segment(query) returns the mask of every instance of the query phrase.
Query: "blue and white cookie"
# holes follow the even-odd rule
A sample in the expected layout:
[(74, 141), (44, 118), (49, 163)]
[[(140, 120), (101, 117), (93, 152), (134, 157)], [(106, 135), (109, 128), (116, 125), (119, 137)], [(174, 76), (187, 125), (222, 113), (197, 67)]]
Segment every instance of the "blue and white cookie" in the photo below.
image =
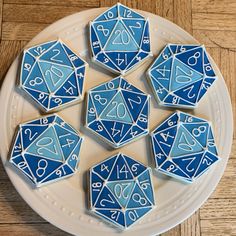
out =
[(152, 55), (150, 47), (150, 42), (149, 21), (139, 13), (119, 3), (110, 8), (100, 15), (90, 23), (90, 43), (92, 52), (93, 60), (112, 72), (124, 75), (139, 65), (146, 59)]
[(153, 154), (155, 159), (156, 169), (162, 173), (190, 183), (192, 182), (208, 170), (213, 165), (220, 160), (216, 146), (211, 123), (204, 119), (193, 116), (189, 114), (178, 111), (174, 113), (158, 126), (150, 134)]
[(90, 210), (96, 215), (122, 229), (127, 229), (143, 217), (155, 207), (155, 199), (151, 177), (151, 169), (148, 167), (126, 155), (119, 153), (97, 164), (90, 169), (90, 179), (89, 183), (90, 189)]
[(56, 114), (51, 115), (27, 122), (19, 125), (13, 145), (9, 161), (22, 173), (37, 187), (63, 179), (73, 175), (76, 171), (78, 167), (80, 150), (83, 139), (77, 131)]
[(211, 86), (217, 78), (209, 59), (205, 47), (202, 45), (189, 45), (167, 44), (151, 66), (148, 71), (149, 80), (155, 96), (160, 105), (172, 107), (189, 108), (195, 108), (200, 100)]
[(87, 128), (100, 137), (114, 148), (118, 148), (135, 140), (140, 137), (144, 136), (149, 133), (149, 116), (150, 96), (134, 86), (122, 77), (118, 77), (89, 90), (87, 96), (86, 125)]
[(54, 111), (76, 102), (83, 100), (84, 88), (85, 71), (88, 64), (68, 47), (67, 45), (60, 40), (53, 41), (44, 43), (25, 49), (23, 55), (21, 67), (19, 87), (27, 93), (39, 106), (44, 112)]

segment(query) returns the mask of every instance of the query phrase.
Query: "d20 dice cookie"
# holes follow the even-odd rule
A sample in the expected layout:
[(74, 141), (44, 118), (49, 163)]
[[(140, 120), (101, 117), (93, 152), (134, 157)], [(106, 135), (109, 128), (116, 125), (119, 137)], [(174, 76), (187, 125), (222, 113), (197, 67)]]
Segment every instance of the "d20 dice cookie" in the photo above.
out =
[(208, 57), (204, 46), (198, 45), (186, 45), (168, 44), (159, 55), (148, 71), (148, 76), (150, 80), (150, 83), (157, 100), (159, 101), (160, 105), (172, 107), (194, 108), (213, 83), (217, 78)]
[(21, 66), (20, 81), (20, 88), (23, 90), (46, 112), (59, 109), (75, 102), (82, 100), (84, 92), (84, 87), (85, 71), (87, 64), (84, 60), (77, 55), (60, 40), (40, 44), (24, 50)]
[(155, 200), (151, 177), (151, 170), (139, 162), (123, 154), (119, 153), (94, 166), (90, 170), (90, 208), (92, 212), (122, 229), (128, 228), (140, 219), (155, 207)]
[(169, 117), (152, 132), (150, 133), (151, 137), (152, 149), (156, 164), (156, 169), (161, 172), (168, 175), (190, 183), (204, 173), (214, 164), (220, 159), (218, 155), (211, 125), (208, 121), (182, 112), (175, 112)]
[(118, 77), (110, 81), (102, 84), (88, 91), (87, 97), (86, 126), (88, 128), (104, 140), (115, 148), (120, 147), (137, 139), (137, 138), (148, 134), (149, 112), (149, 100), (150, 96), (146, 94), (142, 91), (135, 87), (123, 78), (122, 77)]
[(57, 181), (70, 176), (74, 174), (78, 167), (80, 150), (83, 139), (77, 131), (57, 115), (55, 114), (38, 119), (19, 125), (10, 157), (10, 162), (32, 181), (37, 188), (45, 184)]
[(105, 67), (113, 72), (123, 75), (138, 65), (151, 55), (150, 44), (149, 25), (149, 21), (140, 14), (121, 4), (118, 3), (103, 13), (90, 23), (90, 43), (94, 61)]

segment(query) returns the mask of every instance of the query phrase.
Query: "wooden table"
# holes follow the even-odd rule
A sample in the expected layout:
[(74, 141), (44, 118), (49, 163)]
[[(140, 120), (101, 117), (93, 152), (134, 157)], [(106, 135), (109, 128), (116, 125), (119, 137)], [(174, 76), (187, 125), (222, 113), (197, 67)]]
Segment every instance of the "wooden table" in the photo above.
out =
[[(234, 115), (236, 112), (236, 0), (136, 0), (120, 1), (130, 7), (148, 11), (164, 17), (174, 22), (186, 30), (207, 47), (208, 51), (214, 59), (222, 72), (227, 84), (231, 97)], [(67, 15), (90, 8), (109, 6), (113, 5), (117, 1), (107, 0), (6, 0), (0, 0), (0, 37), (1, 41), (0, 48), (0, 79), (2, 81), (9, 67), (16, 56), (22, 49), (29, 40), (49, 24)], [(176, 236), (209, 236), (236, 235), (236, 152), (236, 138), (233, 144), (232, 153), (225, 173), (215, 192), (199, 211), (198, 211), (190, 218), (178, 226), (163, 235)], [(37, 215), (22, 199), (13, 187), (6, 174), (0, 162), (0, 235), (22, 235), (26, 236), (31, 235), (68, 235), (68, 234), (56, 228)]]

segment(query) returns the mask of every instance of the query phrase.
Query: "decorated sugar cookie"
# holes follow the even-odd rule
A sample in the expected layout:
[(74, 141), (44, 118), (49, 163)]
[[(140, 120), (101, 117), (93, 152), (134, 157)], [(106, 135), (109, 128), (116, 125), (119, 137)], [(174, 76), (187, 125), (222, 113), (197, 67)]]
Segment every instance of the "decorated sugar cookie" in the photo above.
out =
[(54, 182), (73, 175), (78, 167), (80, 150), (83, 139), (77, 131), (57, 115), (53, 113), (53, 115), (48, 116), (25, 123), (19, 125), (12, 149), (10, 158), (10, 162), (26, 176), (37, 188), (48, 183)]
[(160, 105), (172, 107), (192, 108), (196, 107), (198, 103), (217, 78), (211, 64), (204, 46), (200, 45), (188, 45), (168, 44), (162, 51), (157, 58), (148, 71), (148, 75), (152, 89)]
[(115, 148), (117, 148), (129, 143), (149, 133), (148, 125), (149, 123), (149, 101), (150, 96), (131, 84), (122, 77), (118, 77), (89, 90), (87, 96), (86, 127), (109, 144)]
[(155, 207), (155, 200), (151, 177), (151, 170), (139, 162), (126, 155), (119, 153), (94, 166), (90, 170), (90, 210), (95, 214), (122, 229), (127, 229), (143, 217)]
[(97, 62), (105, 68), (111, 70), (112, 72), (124, 75), (129, 71), (137, 66), (151, 55), (150, 43), (149, 22), (146, 18), (139, 13), (119, 3), (118, 3), (103, 13), (91, 22), (90, 23), (90, 41), (93, 58), (95, 62)]
[(153, 131), (150, 133), (151, 137), (152, 149), (156, 164), (156, 169), (164, 174), (166, 174), (173, 177), (190, 183), (207, 171), (213, 164), (220, 160), (217, 151), (211, 124), (206, 120), (181, 112), (175, 112), (169, 117)]
[(85, 71), (87, 64), (84, 60), (77, 55), (66, 45), (60, 40), (48, 42), (39, 45), (24, 49), (21, 67), (20, 80), (20, 88), (23, 90), (46, 112), (59, 109), (68, 105), (82, 100), (84, 92), (84, 87)]

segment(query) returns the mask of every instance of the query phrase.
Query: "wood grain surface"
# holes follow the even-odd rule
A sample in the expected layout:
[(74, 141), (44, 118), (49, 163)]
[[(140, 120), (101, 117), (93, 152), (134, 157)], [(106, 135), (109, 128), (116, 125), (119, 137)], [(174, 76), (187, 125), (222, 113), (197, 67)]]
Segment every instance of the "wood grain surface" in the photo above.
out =
[[(186, 30), (207, 47), (209, 53), (213, 57), (221, 71), (226, 81), (231, 97), (234, 115), (236, 115), (236, 0), (156, 0), (123, 0), (120, 2), (130, 7), (148, 11), (164, 17), (174, 22)], [(29, 40), (48, 25), (61, 18), (70, 14), (87, 9), (97, 7), (111, 6), (117, 1), (109, 0), (8, 0), (0, 0), (0, 81), (2, 82), (7, 71), (11, 63), (27, 42)], [(162, 235), (169, 236), (221, 236), (236, 235), (236, 139), (234, 139), (231, 156), (226, 171), (217, 188), (210, 198), (199, 211), (180, 225)], [(51, 225), (35, 213), (21, 198), (12, 185), (7, 176), (1, 162), (0, 164), (0, 235), (3, 236), (54, 235), (52, 236), (69, 235)]]

